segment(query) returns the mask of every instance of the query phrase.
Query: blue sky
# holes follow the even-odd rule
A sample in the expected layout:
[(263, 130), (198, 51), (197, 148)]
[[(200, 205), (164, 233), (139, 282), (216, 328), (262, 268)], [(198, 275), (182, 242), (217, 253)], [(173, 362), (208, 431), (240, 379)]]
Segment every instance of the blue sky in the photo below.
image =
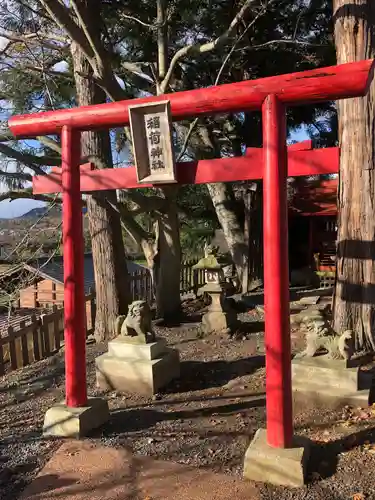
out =
[[(44, 203), (39, 201), (23, 199), (19, 199), (11, 202), (5, 200), (0, 202), (0, 218), (14, 218), (22, 215), (27, 212), (33, 208), (39, 207), (44, 205)], [(294, 141), (300, 141), (304, 140), (308, 138), (306, 131), (302, 128), (297, 131), (292, 133), (290, 139)]]

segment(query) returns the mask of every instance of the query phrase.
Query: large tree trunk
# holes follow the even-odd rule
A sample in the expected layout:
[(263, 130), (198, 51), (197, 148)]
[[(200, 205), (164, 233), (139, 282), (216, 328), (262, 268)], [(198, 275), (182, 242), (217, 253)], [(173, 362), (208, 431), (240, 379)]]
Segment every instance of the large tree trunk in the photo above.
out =
[(225, 183), (217, 183), (213, 184), (206, 184), (220, 224), (224, 234), (237, 274), (241, 287), (246, 286), (246, 290), (242, 290), (245, 294), (247, 291), (247, 284), (243, 274), (247, 273), (248, 247), (245, 241), (243, 228), (238, 219), (236, 211), (234, 208), (235, 200), (234, 200), (231, 186)]
[(247, 241), (247, 268), (243, 278), (243, 290), (250, 291), (256, 288), (263, 283), (263, 243), (262, 238), (263, 234), (262, 203), (263, 198), (262, 187), (262, 183), (260, 182), (247, 183), (245, 197), (245, 213), (244, 230), (245, 244)]
[(157, 252), (154, 257), (154, 278), (156, 295), (157, 315), (162, 318), (167, 322), (173, 321), (179, 317), (181, 311), (180, 288), (181, 262), (181, 253), (179, 223), (176, 200), (177, 190), (173, 187), (163, 189), (165, 195), (168, 201), (168, 208), (165, 214), (158, 216), (155, 226)]
[[(116, 191), (102, 191), (87, 197), (87, 204), (95, 274), (96, 298), (96, 310), (95, 337), (97, 341), (113, 338), (116, 334), (115, 323), (117, 316), (121, 314), (126, 314), (130, 296), (129, 289), (129, 279), (126, 262), (119, 214), (112, 207), (117, 205)], [(72, 43), (72, 52), (78, 104), (82, 106), (103, 103), (107, 100), (104, 91), (95, 84), (91, 77), (92, 69), (81, 50), (76, 44)], [(110, 140), (108, 131), (93, 131), (82, 133), (82, 156), (88, 156), (97, 166), (106, 167), (112, 167), (112, 158)], [(80, 75), (89, 75), (84, 77)]]
[[(373, 80), (367, 97), (346, 100), (338, 102), (339, 122), (339, 135), (341, 151), (340, 168), (340, 178), (338, 204), (339, 210), (337, 260), (337, 278), (334, 302), (334, 328), (338, 333), (350, 328), (355, 334), (356, 350), (375, 349), (374, 329), (375, 315), (375, 247), (374, 243), (375, 229), (375, 138), (374, 115), (375, 84)], [(373, 58), (375, 54), (374, 32), (375, 18), (373, 0), (334, 0), (335, 43), (338, 64)]]
[[(224, 236), (235, 267), (241, 288), (247, 285), (247, 281), (244, 276), (248, 269), (248, 245), (245, 241), (243, 225), (240, 223), (236, 209), (236, 202), (231, 184), (221, 182), (213, 184), (206, 184), (219, 222), (223, 231)], [(207, 125), (199, 126), (199, 135), (204, 147), (202, 157), (209, 158), (220, 157), (220, 150), (213, 136), (211, 127)], [(243, 294), (248, 291), (243, 289)]]

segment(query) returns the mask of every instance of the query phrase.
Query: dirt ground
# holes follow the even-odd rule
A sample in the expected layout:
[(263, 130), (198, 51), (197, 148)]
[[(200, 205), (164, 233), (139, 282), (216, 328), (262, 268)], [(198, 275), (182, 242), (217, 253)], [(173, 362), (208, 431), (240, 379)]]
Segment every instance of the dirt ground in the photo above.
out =
[[(102, 445), (130, 449), (137, 454), (213, 470), (231, 475), (241, 476), (243, 458), (247, 447), (256, 430), (265, 426), (265, 382), (263, 328), (263, 316), (254, 310), (239, 315), (245, 324), (246, 339), (231, 339), (226, 336), (213, 335), (206, 338), (199, 338), (199, 313), (191, 308), (189, 322), (174, 328), (157, 327), (157, 334), (166, 338), (169, 344), (181, 352), (181, 378), (170, 385), (162, 394), (149, 398), (126, 394), (107, 393), (111, 411), (111, 421), (86, 439)], [(295, 432), (312, 438), (314, 444), (309, 465), (308, 486), (297, 490), (257, 484), (260, 499), (348, 500), (361, 493), (364, 499), (375, 499), (375, 423), (375, 409), (347, 408), (339, 411), (307, 409), (295, 415)], [(48, 359), (0, 378), (0, 500), (14, 500), (61, 444), (60, 440), (44, 439), (40, 433), (45, 411), (55, 402), (64, 399), (64, 372), (63, 351)], [(105, 344), (87, 346), (88, 385), (90, 395), (101, 395), (95, 386), (94, 358), (107, 350)], [(293, 350), (303, 342), (297, 330), (292, 330)]]

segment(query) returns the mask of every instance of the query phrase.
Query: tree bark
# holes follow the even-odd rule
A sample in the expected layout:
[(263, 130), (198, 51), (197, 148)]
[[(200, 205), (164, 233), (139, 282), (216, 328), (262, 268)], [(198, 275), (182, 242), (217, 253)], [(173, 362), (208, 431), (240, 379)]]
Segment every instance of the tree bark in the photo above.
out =
[[(339, 101), (338, 105), (339, 121), (339, 139), (341, 151), (340, 162), (340, 177), (338, 201), (339, 216), (338, 221), (337, 269), (335, 293), (333, 305), (334, 329), (339, 332), (349, 329), (354, 331), (357, 351), (375, 349), (374, 325), (375, 321), (375, 245), (374, 241), (375, 229), (375, 124), (374, 120), (375, 104), (375, 83), (372, 81), (367, 97)], [(375, 57), (374, 29), (375, 21), (375, 8), (372, 0), (334, 0), (334, 19), (337, 62), (341, 64)]]
[[(154, 225), (155, 231), (155, 246), (156, 252), (153, 257), (152, 273), (155, 292), (157, 311), (157, 316), (164, 319), (167, 323), (176, 319), (181, 313), (180, 281), (181, 267), (181, 248), (179, 222), (177, 206), (178, 186), (168, 186), (161, 189), (162, 193), (166, 200), (166, 211), (158, 214)], [(168, 0), (157, 0), (156, 4), (157, 10), (157, 22), (159, 26), (157, 32), (158, 73), (157, 84), (157, 95), (167, 92), (168, 86), (162, 87), (168, 68), (168, 29), (167, 16)]]
[(174, 186), (163, 188), (164, 194), (168, 201), (168, 208), (165, 214), (158, 215), (155, 225), (156, 239), (156, 246), (157, 252), (154, 257), (153, 275), (156, 295), (157, 315), (162, 318), (167, 322), (173, 321), (178, 318), (181, 312), (180, 286), (181, 264), (181, 252), (179, 223), (176, 199), (177, 191)]
[[(89, 221), (89, 227), (92, 243), (92, 252), (95, 275), (96, 303), (95, 337), (97, 341), (113, 338), (116, 334), (115, 327), (115, 322), (118, 315), (126, 314), (130, 298), (129, 281), (119, 214), (110, 205), (117, 205), (116, 191), (102, 191), (86, 197)], [(98, 104), (106, 102), (106, 96), (103, 90), (97, 86), (92, 78), (92, 69), (78, 45), (73, 42), (71, 47), (78, 103), (80, 106)], [(112, 168), (112, 157), (109, 131), (92, 131), (82, 133), (82, 155), (87, 156), (98, 166)], [(89, 75), (84, 77), (80, 75)]]
[(248, 183), (247, 188), (245, 206), (245, 214), (244, 229), (245, 245), (247, 242), (247, 266), (243, 280), (243, 290), (250, 291), (263, 283), (263, 243), (262, 239), (263, 235), (262, 203), (263, 199), (262, 186), (262, 182), (255, 182), (253, 183)]

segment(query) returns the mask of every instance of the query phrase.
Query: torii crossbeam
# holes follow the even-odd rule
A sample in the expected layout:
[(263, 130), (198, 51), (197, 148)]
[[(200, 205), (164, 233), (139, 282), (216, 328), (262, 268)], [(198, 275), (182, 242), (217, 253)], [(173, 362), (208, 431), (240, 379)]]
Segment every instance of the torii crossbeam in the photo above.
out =
[[(254, 180), (263, 178), (263, 148), (247, 148), (245, 156), (216, 159), (202, 160), (195, 162), (181, 162), (177, 164), (177, 179), (179, 184), (196, 184), (220, 182), (232, 182), (240, 180)], [(329, 148), (312, 150), (311, 141), (304, 141), (288, 147), (288, 176), (293, 177), (300, 176), (329, 174), (338, 172), (339, 164), (339, 148)], [(88, 192), (115, 189), (124, 189), (152, 187), (152, 184), (138, 183), (135, 167), (95, 170), (93, 164), (89, 163), (80, 166), (80, 192)], [(44, 194), (62, 192), (62, 168), (53, 167), (48, 175), (37, 175), (33, 177), (33, 193), (38, 194)]]
[[(288, 229), (286, 180), (288, 173), (285, 106), (296, 105), (361, 96), (367, 93), (373, 62), (372, 60), (321, 69), (176, 93), (169, 95), (173, 120), (218, 113), (247, 111), (262, 109), (263, 121), (263, 150), (252, 150), (245, 157), (216, 160), (208, 160), (187, 164), (178, 164), (178, 182), (213, 182), (263, 178), (264, 200), (264, 272), (265, 306), (267, 420), (267, 439), (270, 446), (282, 448), (291, 447), (293, 435), (289, 309), (288, 244), (287, 239)], [(66, 404), (72, 407), (84, 406), (87, 401), (85, 363), (85, 333), (83, 279), (83, 242), (81, 210), (81, 191), (127, 187), (146, 187), (137, 185), (134, 170), (130, 168), (88, 172), (84, 167), (80, 178), (80, 131), (129, 125), (129, 105), (165, 100), (165, 95), (16, 117), (10, 118), (9, 127), (15, 136), (22, 138), (61, 133), (62, 149), (62, 173), (60, 177), (63, 196), (64, 283), (66, 363)], [(338, 150), (296, 151), (289, 152), (289, 175), (308, 175), (338, 171)], [(59, 174), (55, 172), (55, 178), (35, 179), (34, 192), (59, 192)]]

